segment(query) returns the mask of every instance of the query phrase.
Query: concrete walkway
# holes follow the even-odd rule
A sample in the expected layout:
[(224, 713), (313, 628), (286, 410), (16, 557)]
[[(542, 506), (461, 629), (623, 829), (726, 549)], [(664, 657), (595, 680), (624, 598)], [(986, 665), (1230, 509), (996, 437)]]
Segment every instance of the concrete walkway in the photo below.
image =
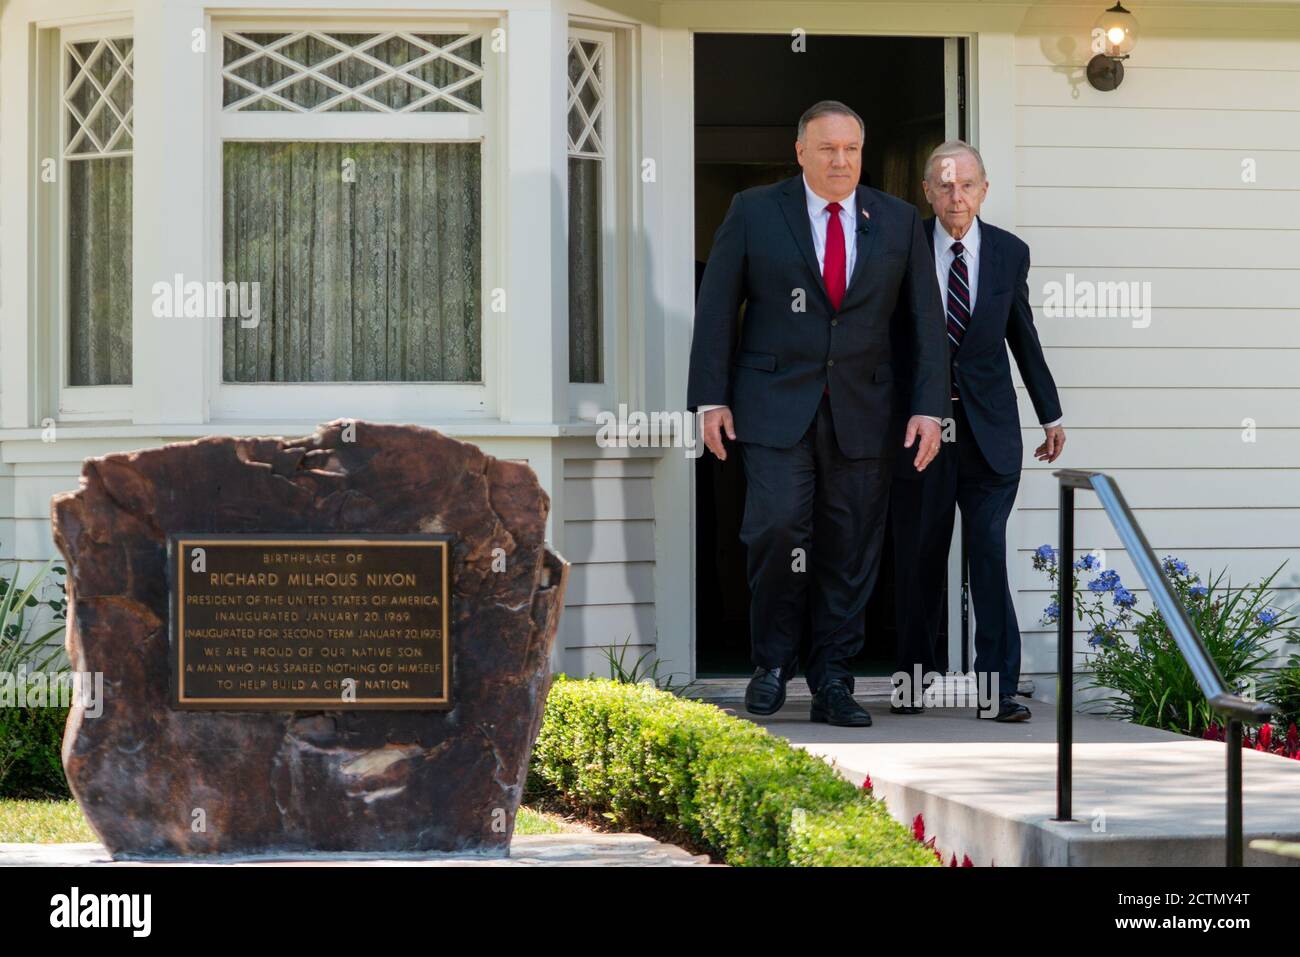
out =
[[(917, 812), (924, 815), (927, 835), (934, 834), (945, 857), (968, 855), (976, 865), (1195, 865), (1222, 866), (1225, 853), (1225, 745), (1083, 714), (1075, 715), (1073, 823), (1055, 822), (1056, 782), (1055, 711), (1053, 705), (1023, 699), (1033, 713), (1032, 721), (1010, 725), (975, 719), (973, 709), (932, 709), (915, 716), (892, 716), (887, 698), (856, 696), (873, 716), (873, 726), (862, 730), (809, 723), (807, 701), (789, 701), (778, 714), (765, 718), (748, 715), (740, 701), (715, 703), (830, 761), (855, 784), (871, 775), (875, 793), (885, 799), (893, 816), (910, 825)], [(1300, 840), (1300, 761), (1246, 751), (1243, 766), (1246, 841), (1267, 837)], [(1300, 865), (1300, 861), (1246, 849), (1246, 863), (1254, 865)]]
[(217, 862), (196, 860), (159, 862), (113, 861), (102, 845), (95, 843), (36, 844), (0, 843), (0, 866), (102, 866), (125, 867), (154, 866), (275, 866), (450, 867), (477, 866), (497, 867), (578, 866), (656, 867), (705, 866), (711, 864), (709, 858), (640, 834), (583, 832), (514, 836), (509, 858), (487, 858), (469, 855), (393, 857), (379, 857), (355, 855), (306, 855), (290, 859), (230, 859)]

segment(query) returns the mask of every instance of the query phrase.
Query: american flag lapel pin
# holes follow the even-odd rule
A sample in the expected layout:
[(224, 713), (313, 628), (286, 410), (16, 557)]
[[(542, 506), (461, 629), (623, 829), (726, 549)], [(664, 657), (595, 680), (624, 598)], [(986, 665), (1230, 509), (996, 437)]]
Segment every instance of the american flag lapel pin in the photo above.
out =
[(869, 212), (866, 208), (862, 208), (861, 213), (864, 221), (861, 227), (863, 231), (867, 230), (869, 226), (870, 216)]

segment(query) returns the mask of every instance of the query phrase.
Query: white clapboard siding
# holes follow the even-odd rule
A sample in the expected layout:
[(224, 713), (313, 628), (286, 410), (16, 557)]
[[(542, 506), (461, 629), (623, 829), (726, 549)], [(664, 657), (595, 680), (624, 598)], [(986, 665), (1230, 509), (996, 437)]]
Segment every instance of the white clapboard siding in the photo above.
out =
[[(1295, 471), (1286, 469), (1180, 468), (1171, 469), (1121, 468), (1110, 470), (1110, 474), (1133, 509), (1162, 508), (1254, 508), (1258, 509), (1295, 508), (1300, 505), (1300, 480)], [(1059, 484), (1047, 469), (1023, 472), (1017, 502), (1019, 509), (1057, 509)], [(1100, 503), (1094, 493), (1076, 493), (1076, 510), (1101, 509)]]
[[(1152, 547), (1177, 551), (1209, 542), (1224, 548), (1294, 548), (1300, 557), (1300, 507), (1282, 510), (1268, 509), (1135, 509), (1135, 515)], [(1075, 513), (1075, 540), (1089, 548), (1120, 549), (1122, 544), (1106, 513), (1097, 509)], [(1020, 515), (1022, 532), (1033, 541), (1049, 542), (1057, 537), (1058, 521), (1056, 513), (1046, 510), (1026, 510)]]
[[(1226, 20), (1247, 15), (1257, 24), (1258, 6), (1246, 12), (1229, 9), (1212, 10), (1215, 24), (1202, 31), (1190, 30), (1190, 20), (1154, 32), (1149, 19), (1153, 12), (1149, 6), (1141, 11), (1140, 38), (1131, 61), (1126, 67), (1126, 74), (1136, 69), (1198, 69), (1217, 76), (1231, 70), (1296, 70), (1295, 38), (1300, 29), (1292, 10), (1289, 30), (1274, 33), (1262, 26), (1244, 35), (1238, 30), (1224, 25)], [(1028, 14), (1014, 47), (1017, 67), (1075, 67), (1075, 72), (1062, 72), (1059, 77), (1078, 80), (1090, 91), (1081, 70), (1093, 54), (1085, 42), (1098, 11), (1091, 7), (1067, 18), (1055, 17), (1052, 24), (1041, 18), (1042, 8), (1036, 8)], [(1183, 6), (1174, 14), (1181, 18), (1191, 11)]]
[(565, 458), (563, 475), (564, 555), (572, 564), (566, 591), (566, 607), (560, 625), (561, 668), (573, 674), (609, 676), (609, 667), (601, 648), (628, 645), (625, 663), (629, 667), (642, 653), (656, 649), (655, 524), (653, 486), (655, 459), (646, 457)]
[[(1149, 326), (1119, 318), (1090, 320), (1050, 319), (1038, 313), (1036, 323), (1039, 337), (1044, 346), (1095, 346), (1098, 341), (1098, 323), (1102, 323), (1105, 344), (1115, 347), (1142, 347), (1300, 349), (1300, 323), (1295, 310), (1259, 308), (1163, 308), (1158, 302), (1151, 311)], [(1145, 230), (1114, 230), (1112, 235), (1125, 236), (1131, 233), (1140, 239)], [(1300, 232), (1296, 232), (1296, 244), (1300, 249)], [(1041, 304), (1041, 290), (1039, 286), (1038, 297)], [(1032, 230), (1020, 230), (1025, 235)], [(1062, 251), (1062, 258), (1070, 253)]]
[(565, 558), (573, 563), (653, 562), (655, 557), (654, 521), (646, 519), (628, 520), (568, 521), (565, 527)]
[[(1292, 152), (1281, 150), (1208, 149), (1179, 151), (1177, 163), (1169, 163), (1169, 152), (1163, 149), (1116, 146), (1067, 146), (1025, 146), (1017, 149), (1017, 185), (1039, 187), (1068, 186), (1081, 187), (1178, 189), (1183, 188), (1263, 191), (1300, 188), (1300, 174)], [(1244, 181), (1243, 174), (1247, 170), (1253, 170), (1253, 182)], [(1171, 251), (1178, 252), (1183, 245), (1180, 238)], [(999, 189), (1001, 182), (993, 181), (990, 189)], [(1244, 159), (1254, 159), (1253, 165), (1242, 164)], [(1195, 255), (1194, 249), (1185, 249), (1184, 254)]]
[[(1191, 418), (1211, 428), (1246, 429), (1248, 417), (1257, 429), (1300, 429), (1300, 390), (1280, 388), (1239, 389), (1225, 388), (1099, 388), (1071, 387), (1059, 389), (1063, 406), (1069, 408), (1071, 426), (1087, 428), (1179, 428)], [(1028, 424), (1037, 421), (1026, 391), (1019, 392), (1022, 423)], [(1042, 432), (1025, 433), (1035, 445), (1042, 441)], [(1297, 479), (1291, 476), (1291, 496), (1295, 499)]]
[[(611, 677), (611, 668), (604, 649), (590, 648), (576, 648), (566, 651), (562, 670), (571, 677), (585, 677), (606, 678)], [(637, 645), (629, 644), (624, 652), (621, 645), (615, 650), (615, 654), (623, 653), (623, 667), (629, 672), (642, 655), (648, 655), (642, 663), (643, 670), (656, 656), (655, 645)], [(660, 677), (664, 677), (670, 671), (685, 671), (685, 666), (661, 664)], [(680, 683), (685, 683), (685, 675), (680, 675), (675, 679)]]
[(564, 479), (564, 492), (566, 508), (566, 522), (577, 519), (591, 520), (603, 517), (615, 517), (622, 520), (633, 519), (650, 519), (654, 517), (652, 482), (651, 478), (629, 477), (625, 478), (613, 477), (569, 478)]
[(1057, 82), (1061, 76), (1057, 67), (1025, 65), (1016, 70), (1016, 96), (1018, 105), (1100, 108), (1106, 110), (1153, 109), (1185, 110), (1191, 105), (1199, 109), (1238, 109), (1247, 104), (1254, 110), (1294, 111), (1300, 103), (1300, 71), (1289, 69), (1259, 70), (1207, 70), (1196, 67), (1153, 68), (1142, 64), (1144, 52), (1134, 54), (1134, 62), (1126, 65), (1121, 97), (1095, 90), (1086, 81), (1076, 85)]
[(651, 603), (631, 605), (595, 605), (566, 607), (561, 619), (559, 639), (566, 650), (608, 647), (621, 648), (626, 642), (631, 646), (654, 646), (656, 633), (655, 622), (655, 606)]
[[(1094, 322), (1104, 327), (1113, 317), (1072, 315), (1058, 308), (1053, 316), (1046, 313), (1049, 282), (1060, 285), (1055, 297), (1068, 307), (1079, 301), (1080, 282), (1092, 284), (1095, 291), (1100, 283), (1118, 283), (1126, 286), (1118, 303), (1146, 306), (1158, 303), (1164, 307), (1213, 309), (1233, 307), (1245, 300), (1258, 303), (1261, 308), (1300, 309), (1300, 291), (1290, 279), (1292, 272), (1287, 269), (1231, 269), (1211, 268), (1195, 269), (1147, 265), (1097, 268), (1065, 265), (1050, 267), (1036, 264), (1031, 267), (1028, 284), (1031, 304), (1039, 311), (1045, 322)], [(1296, 191), (1296, 213), (1300, 216), (1300, 191)], [(1129, 314), (1130, 318), (1145, 321), (1145, 315)], [(1143, 283), (1150, 283), (1148, 295)]]
[[(1220, 228), (1294, 231), (1300, 212), (1300, 193), (1282, 190), (1204, 189), (1181, 191), (1154, 188), (1056, 187), (1026, 186), (1017, 189), (1017, 222), (1024, 226), (1044, 226), (1205, 229)], [(1259, 123), (1294, 129), (1294, 140), (1287, 148), (1300, 151), (1300, 113), (1271, 114)], [(1086, 249), (1080, 248), (1081, 262), (1087, 262)], [(1168, 162), (1176, 162), (1175, 151), (1171, 149)], [(1211, 133), (1203, 139), (1213, 142)], [(1195, 241), (1190, 234), (1183, 241)], [(1215, 121), (1205, 120), (1213, 128)], [(1086, 142), (1097, 142), (1096, 136)]]
[[(1031, 568), (1033, 548), (1058, 542), (1058, 483), (1050, 472), (1061, 467), (1107, 471), (1115, 477), (1158, 555), (1175, 554), (1203, 576), (1225, 568), (1238, 584), (1263, 578), (1284, 562), (1276, 600), (1285, 607), (1300, 598), (1300, 254), (1300, 10), (1292, 7), (1238, 9), (1205, 5), (1148, 7), (1138, 14), (1142, 30), (1118, 91), (1094, 91), (1083, 76), (1089, 31), (1097, 10), (1040, 4), (1028, 11), (1015, 43), (1016, 167), (1014, 174), (1016, 232), (1031, 245), (1030, 295), (1038, 331), (1060, 390), (1069, 439), (1064, 456), (1050, 467), (1031, 458), (1042, 435), (1023, 385), (1018, 388), (1027, 454), (1017, 506), (1008, 528), (1014, 599), (1025, 640), (1024, 669), (1029, 673), (1055, 670), (1055, 630), (1037, 621), (1050, 596), (1046, 579)], [(1125, 318), (1046, 317), (1043, 307), (1047, 283), (1064, 281), (1068, 272), (1078, 281), (1151, 283), (1150, 324)], [(1080, 549), (1105, 547), (1107, 562), (1144, 601), (1145, 589), (1092, 492), (1077, 492), (1076, 541)], [(990, 169), (994, 190), (1012, 178)]]
[[(1255, 442), (1243, 442), (1240, 429), (1179, 428), (1158, 430), (1121, 428), (1068, 430), (1070, 408), (1064, 407), (1069, 443), (1062, 458), (1049, 466), (1032, 459), (1032, 442), (1026, 441), (1024, 466), (1028, 469), (1078, 468), (1102, 471), (1114, 468), (1134, 467), (1180, 469), (1223, 467), (1300, 469), (1300, 429), (1260, 429)], [(1036, 443), (1042, 433), (1030, 431), (1025, 434)]]
[[(1279, 590), (1300, 588), (1300, 555), (1295, 548), (1256, 547), (1242, 548), (1213, 547), (1195, 548), (1175, 548), (1151, 542), (1158, 559), (1170, 553), (1183, 560), (1204, 581), (1226, 570), (1225, 582), (1231, 580), (1235, 587), (1262, 581), (1282, 567), (1273, 584)], [(1011, 577), (1020, 581), (1022, 589), (1040, 590), (1046, 587), (1047, 577), (1032, 569), (1033, 548), (1026, 547), (1009, 552)], [(1106, 565), (1114, 569), (1126, 585), (1139, 585), (1141, 580), (1132, 562), (1123, 550), (1114, 549), (1106, 552)], [(1054, 533), (1036, 545), (1049, 544), (1056, 548), (1060, 538)], [(1081, 543), (1075, 557), (1092, 547)]]
[(13, 516), (17, 518), (31, 518), (48, 519), (50, 515), (50, 498), (56, 494), (77, 490), (79, 482), (76, 476), (24, 476), (16, 480), (13, 502), (14, 506)]

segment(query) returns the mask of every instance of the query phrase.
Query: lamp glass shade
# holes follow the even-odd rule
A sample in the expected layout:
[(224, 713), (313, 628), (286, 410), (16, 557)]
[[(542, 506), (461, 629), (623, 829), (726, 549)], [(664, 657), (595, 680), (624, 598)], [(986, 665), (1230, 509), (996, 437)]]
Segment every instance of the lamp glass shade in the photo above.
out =
[(1126, 56), (1137, 43), (1137, 22), (1133, 15), (1118, 3), (1106, 11), (1095, 22), (1093, 32), (1095, 52), (1114, 57)]

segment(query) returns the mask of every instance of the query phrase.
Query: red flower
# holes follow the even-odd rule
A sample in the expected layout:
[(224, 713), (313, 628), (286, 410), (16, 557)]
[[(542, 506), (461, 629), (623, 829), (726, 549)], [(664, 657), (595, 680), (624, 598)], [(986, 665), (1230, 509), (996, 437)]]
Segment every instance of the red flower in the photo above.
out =
[(1292, 756), (1296, 756), (1300, 751), (1300, 733), (1298, 733), (1296, 724), (1293, 721), (1288, 728), (1286, 742), (1287, 749)]
[(1257, 746), (1259, 750), (1267, 751), (1271, 750), (1272, 725), (1268, 723), (1264, 723), (1259, 729), (1257, 736)]
[(958, 864), (956, 856), (954, 851), (949, 866), (954, 868), (958, 867)]
[[(974, 867), (973, 863), (968, 855), (963, 855), (963, 858), (961, 866), (964, 867)], [(955, 861), (955, 854), (954, 859)]]
[(863, 790), (869, 793), (873, 793), (873, 783), (870, 775), (867, 774), (862, 785)]
[(912, 829), (914, 837), (918, 842), (925, 842), (925, 825), (922, 813), (918, 813), (914, 819), (912, 825)]

